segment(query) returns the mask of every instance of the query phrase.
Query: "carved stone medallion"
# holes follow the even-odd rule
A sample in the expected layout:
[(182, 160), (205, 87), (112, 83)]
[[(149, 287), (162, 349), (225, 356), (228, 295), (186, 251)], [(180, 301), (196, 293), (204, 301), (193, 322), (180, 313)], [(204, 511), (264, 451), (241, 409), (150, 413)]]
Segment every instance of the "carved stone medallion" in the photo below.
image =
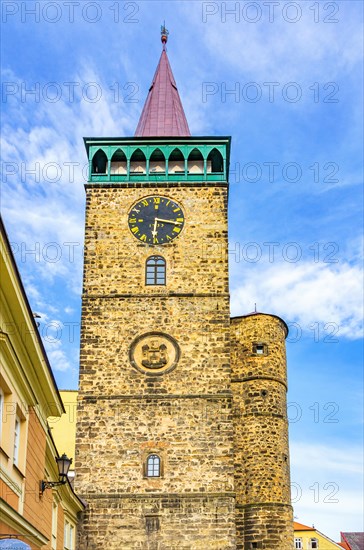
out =
[(176, 367), (180, 356), (180, 349), (176, 341), (170, 336), (166, 334), (158, 332), (150, 332), (136, 338), (131, 345), (129, 353), (129, 357), (132, 365), (139, 371), (149, 375), (156, 376), (169, 372)]

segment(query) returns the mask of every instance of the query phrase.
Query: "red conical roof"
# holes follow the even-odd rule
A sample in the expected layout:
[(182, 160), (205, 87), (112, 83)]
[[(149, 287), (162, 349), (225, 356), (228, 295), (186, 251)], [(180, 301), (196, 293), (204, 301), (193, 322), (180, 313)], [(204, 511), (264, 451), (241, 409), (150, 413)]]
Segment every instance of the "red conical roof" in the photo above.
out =
[(163, 49), (159, 63), (156, 71), (135, 133), (135, 137), (184, 136), (191, 136), (187, 121), (171, 68), (168, 59), (165, 49)]

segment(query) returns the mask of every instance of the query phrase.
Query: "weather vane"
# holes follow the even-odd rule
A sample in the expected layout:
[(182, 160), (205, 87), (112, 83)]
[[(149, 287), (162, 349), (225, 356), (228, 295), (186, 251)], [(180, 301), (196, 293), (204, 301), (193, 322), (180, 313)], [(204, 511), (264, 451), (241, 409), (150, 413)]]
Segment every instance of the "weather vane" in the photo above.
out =
[(166, 47), (166, 44), (168, 40), (169, 31), (167, 30), (165, 24), (165, 20), (164, 23), (161, 27), (161, 39), (163, 46), (164, 51)]

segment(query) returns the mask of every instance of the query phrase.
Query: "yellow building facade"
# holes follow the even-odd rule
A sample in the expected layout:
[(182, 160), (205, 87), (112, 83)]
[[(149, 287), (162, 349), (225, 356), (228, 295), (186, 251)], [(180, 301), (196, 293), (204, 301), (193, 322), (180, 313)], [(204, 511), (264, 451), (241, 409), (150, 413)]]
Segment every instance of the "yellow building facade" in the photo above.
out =
[(294, 523), (294, 542), (293, 549), (296, 550), (341, 550), (347, 547), (339, 543), (334, 542), (328, 537), (319, 531), (315, 527), (311, 527), (295, 522)]
[(0, 502), (0, 539), (3, 545), (8, 541), (11, 549), (11, 540), (23, 541), (23, 549), (75, 550), (77, 515), (84, 507), (67, 480), (61, 485), (41, 491), (41, 482), (58, 482), (60, 478), (55, 457), (59, 459), (59, 453), (48, 425), (49, 417), (60, 418), (64, 411), (62, 400), (57, 388), (44, 348), (17, 269), (2, 221), (0, 221), (0, 268), (1, 274), (0, 297)]

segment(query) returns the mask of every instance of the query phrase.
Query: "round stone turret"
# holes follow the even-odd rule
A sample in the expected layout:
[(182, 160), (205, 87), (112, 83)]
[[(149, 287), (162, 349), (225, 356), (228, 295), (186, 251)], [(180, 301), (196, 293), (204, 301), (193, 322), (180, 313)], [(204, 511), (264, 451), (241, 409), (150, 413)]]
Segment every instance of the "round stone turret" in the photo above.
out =
[(235, 478), (237, 517), (237, 549), (249, 550), (257, 548), (268, 550), (291, 550), (293, 542), (293, 520), (290, 502), (290, 486), (287, 407), (286, 400), (287, 384), (285, 339), (288, 333), (288, 328), (285, 322), (277, 316), (255, 312), (248, 315), (231, 319), (231, 357), (234, 423), (235, 429)]

